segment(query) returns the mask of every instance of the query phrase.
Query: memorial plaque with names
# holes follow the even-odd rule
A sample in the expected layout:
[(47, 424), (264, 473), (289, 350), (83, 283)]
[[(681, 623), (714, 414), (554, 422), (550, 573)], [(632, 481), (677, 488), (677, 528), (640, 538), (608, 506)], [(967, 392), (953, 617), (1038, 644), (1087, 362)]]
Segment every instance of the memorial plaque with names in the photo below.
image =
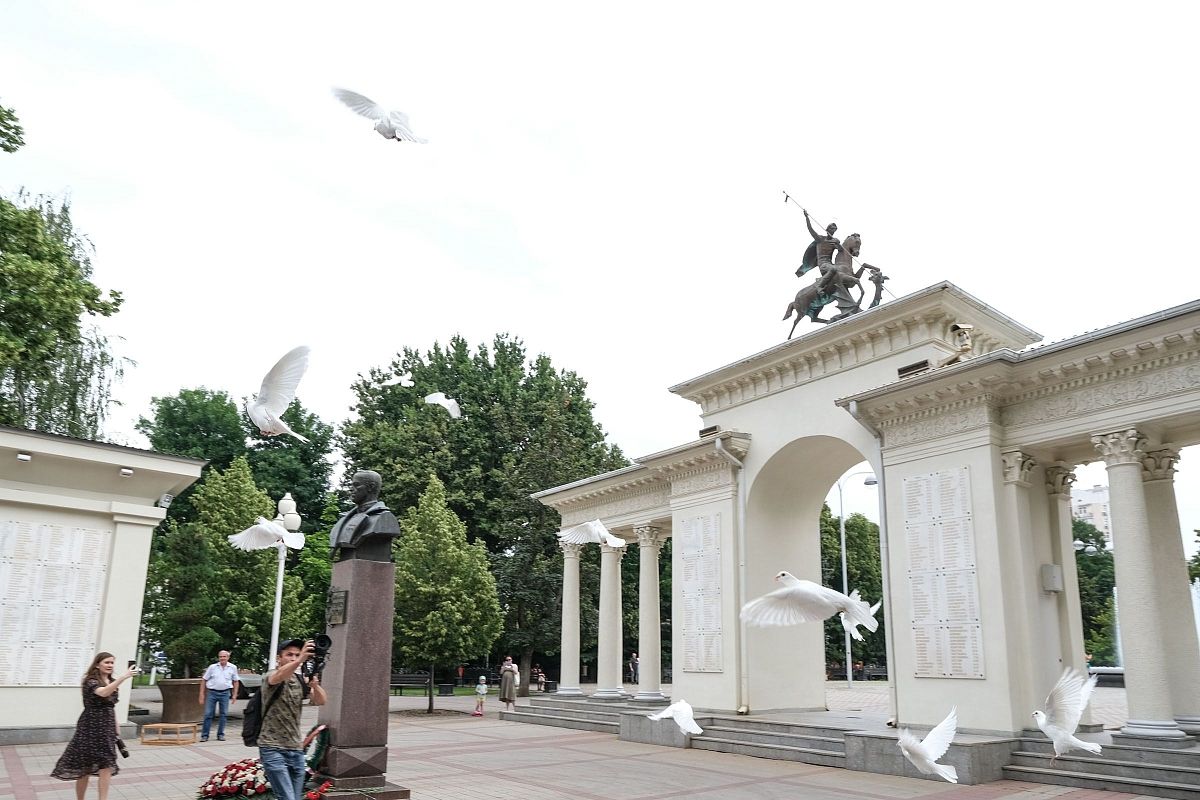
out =
[(963, 467), (907, 477), (903, 481), (905, 517), (905, 536), (909, 565), (908, 571), (915, 677), (983, 678), (983, 644), (968, 467)]
[(5, 641), (5, 655), (0, 658), (0, 685), (49, 686), (76, 686), (94, 653), (107, 577), (111, 531), (18, 520), (0, 520), (0, 640)]
[(721, 536), (721, 514), (713, 514), (683, 520), (678, 541), (680, 560), (679, 580), (682, 604), (683, 670), (693, 672), (721, 672), (724, 668), (722, 651)]
[(334, 625), (345, 624), (346, 620), (346, 614), (348, 590), (330, 590), (328, 598), (326, 621), (327, 625)]

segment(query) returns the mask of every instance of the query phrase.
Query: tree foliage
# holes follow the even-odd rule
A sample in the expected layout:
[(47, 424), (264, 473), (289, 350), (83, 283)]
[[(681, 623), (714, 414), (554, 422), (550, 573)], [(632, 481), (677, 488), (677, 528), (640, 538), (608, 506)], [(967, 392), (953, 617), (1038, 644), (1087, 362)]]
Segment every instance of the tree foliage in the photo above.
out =
[[(454, 337), (446, 347), (436, 343), (425, 355), (406, 347), (386, 371), (375, 371), (355, 383), (357, 417), (342, 428), (348, 476), (358, 469), (373, 469), (385, 477), (382, 498), (394, 509), (414, 506), (430, 474), (436, 474), (445, 486), (446, 503), (465, 524), (469, 539), (486, 543), (505, 616), (504, 634), (498, 646), (518, 657), (523, 674), (528, 674), (534, 652), (553, 653), (559, 649), (562, 557), (557, 545), (558, 514), (530, 498), (529, 494), (628, 464), (618, 449), (606, 443), (604, 432), (594, 420), (584, 381), (573, 372), (556, 369), (547, 355), (528, 359), (522, 342), (502, 334), (472, 350), (462, 337)], [(423, 397), (438, 390), (459, 401), (465, 416), (455, 421), (440, 407), (424, 403)], [(390, 377), (410, 372), (415, 386), (388, 385)]]
[(1092, 654), (1092, 665), (1116, 665), (1115, 618), (1113, 596), (1115, 577), (1113, 553), (1107, 548), (1103, 532), (1085, 520), (1072, 519), (1072, 534), (1074, 539), (1095, 547), (1096, 553), (1089, 555), (1083, 550), (1076, 551), (1076, 563), (1085, 649)]
[(43, 197), (33, 198), (21, 193), (14, 202), (0, 197), (0, 423), (89, 438), (98, 438), (110, 403), (110, 383), (121, 374), (122, 361), (112, 355), (109, 341), (93, 327), (83, 325), (82, 316), (110, 316), (118, 311), (123, 300), (117, 291), (106, 296), (91, 280), (91, 244), (73, 228), (69, 202)]
[[(396, 557), (394, 654), (398, 661), (411, 665), (430, 665), (431, 677), (437, 664), (450, 664), (486, 654), (501, 631), (502, 621), (495, 580), (488, 568), (487, 554), (482, 542), (468, 543), (465, 526), (447, 506), (445, 488), (437, 476), (430, 476), (425, 493), (404, 517)], [(429, 688), (429, 712), (433, 711), (432, 679)]]
[(23, 136), (23, 129), (14, 110), (0, 105), (0, 149), (11, 154), (25, 144)]
[[(861, 514), (855, 513), (848, 516), (845, 520), (848, 582), (850, 591), (856, 589), (867, 603), (873, 604), (882, 598), (882, 575), (879, 544), (879, 527)], [(823, 585), (848, 593), (842, 582), (839, 521), (825, 504), (822, 509), (820, 521), (822, 576)], [(852, 659), (867, 665), (886, 665), (886, 624), (882, 607), (876, 615), (880, 623), (877, 631), (873, 633), (864, 631), (864, 641), (852, 641)], [(845, 634), (839, 618), (835, 616), (825, 622), (825, 641), (826, 663), (841, 663), (844, 675), (845, 647)]]

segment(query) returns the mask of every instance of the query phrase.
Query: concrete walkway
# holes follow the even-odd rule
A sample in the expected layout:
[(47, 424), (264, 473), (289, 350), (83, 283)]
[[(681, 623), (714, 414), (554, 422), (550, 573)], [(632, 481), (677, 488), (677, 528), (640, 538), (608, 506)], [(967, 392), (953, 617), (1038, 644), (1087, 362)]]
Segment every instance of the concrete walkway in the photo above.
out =
[[(497, 717), (499, 702), (492, 695), (484, 719), (470, 717), (473, 697), (435, 697), (436, 716), (424, 715), (425, 697), (390, 697), (389, 763), (388, 780), (411, 789), (414, 800), (583, 800), (687, 798), (722, 800), (805, 798), (816, 800), (1017, 800), (1122, 800), (1135, 795), (1008, 781), (978, 786), (963, 786), (719, 753), (668, 748), (623, 742), (612, 735), (500, 721)], [(203, 781), (226, 764), (257, 754), (241, 744), (236, 720), (227, 732), (227, 741), (184, 746), (157, 747), (128, 742), (131, 754), (112, 783), (109, 800), (189, 800)], [(65, 744), (0, 746), (0, 800), (74, 800), (73, 785), (47, 777)], [(886, 709), (886, 684), (871, 683), (847, 689), (830, 684), (829, 705), (843, 708)], [(158, 718), (157, 690), (136, 689), (132, 702), (153, 712), (133, 719), (143, 722)], [(315, 723), (317, 709), (305, 709), (305, 727)], [(88, 798), (95, 797), (94, 781)]]

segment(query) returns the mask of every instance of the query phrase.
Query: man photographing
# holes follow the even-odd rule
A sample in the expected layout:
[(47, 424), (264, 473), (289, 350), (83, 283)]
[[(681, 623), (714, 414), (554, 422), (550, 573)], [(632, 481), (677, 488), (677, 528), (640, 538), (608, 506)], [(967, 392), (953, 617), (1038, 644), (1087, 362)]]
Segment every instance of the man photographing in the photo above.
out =
[(325, 704), (327, 697), (317, 674), (307, 679), (299, 673), (301, 666), (313, 656), (314, 644), (312, 640), (291, 639), (279, 643), (277, 668), (268, 674), (264, 685), (262, 726), (258, 738), (260, 757), (265, 773), (275, 795), (280, 800), (302, 800), (306, 769), (300, 727), (300, 719), (303, 700), (307, 697), (312, 705), (320, 706)]

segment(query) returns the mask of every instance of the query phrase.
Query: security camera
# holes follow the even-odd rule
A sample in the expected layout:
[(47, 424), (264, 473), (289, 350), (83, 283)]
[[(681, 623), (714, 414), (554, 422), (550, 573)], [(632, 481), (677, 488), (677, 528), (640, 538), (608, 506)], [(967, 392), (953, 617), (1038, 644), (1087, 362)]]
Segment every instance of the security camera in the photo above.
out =
[(164, 508), (168, 508), (173, 500), (174, 499), (174, 495), (167, 493), (163, 493), (160, 497), (157, 503), (158, 506)]

